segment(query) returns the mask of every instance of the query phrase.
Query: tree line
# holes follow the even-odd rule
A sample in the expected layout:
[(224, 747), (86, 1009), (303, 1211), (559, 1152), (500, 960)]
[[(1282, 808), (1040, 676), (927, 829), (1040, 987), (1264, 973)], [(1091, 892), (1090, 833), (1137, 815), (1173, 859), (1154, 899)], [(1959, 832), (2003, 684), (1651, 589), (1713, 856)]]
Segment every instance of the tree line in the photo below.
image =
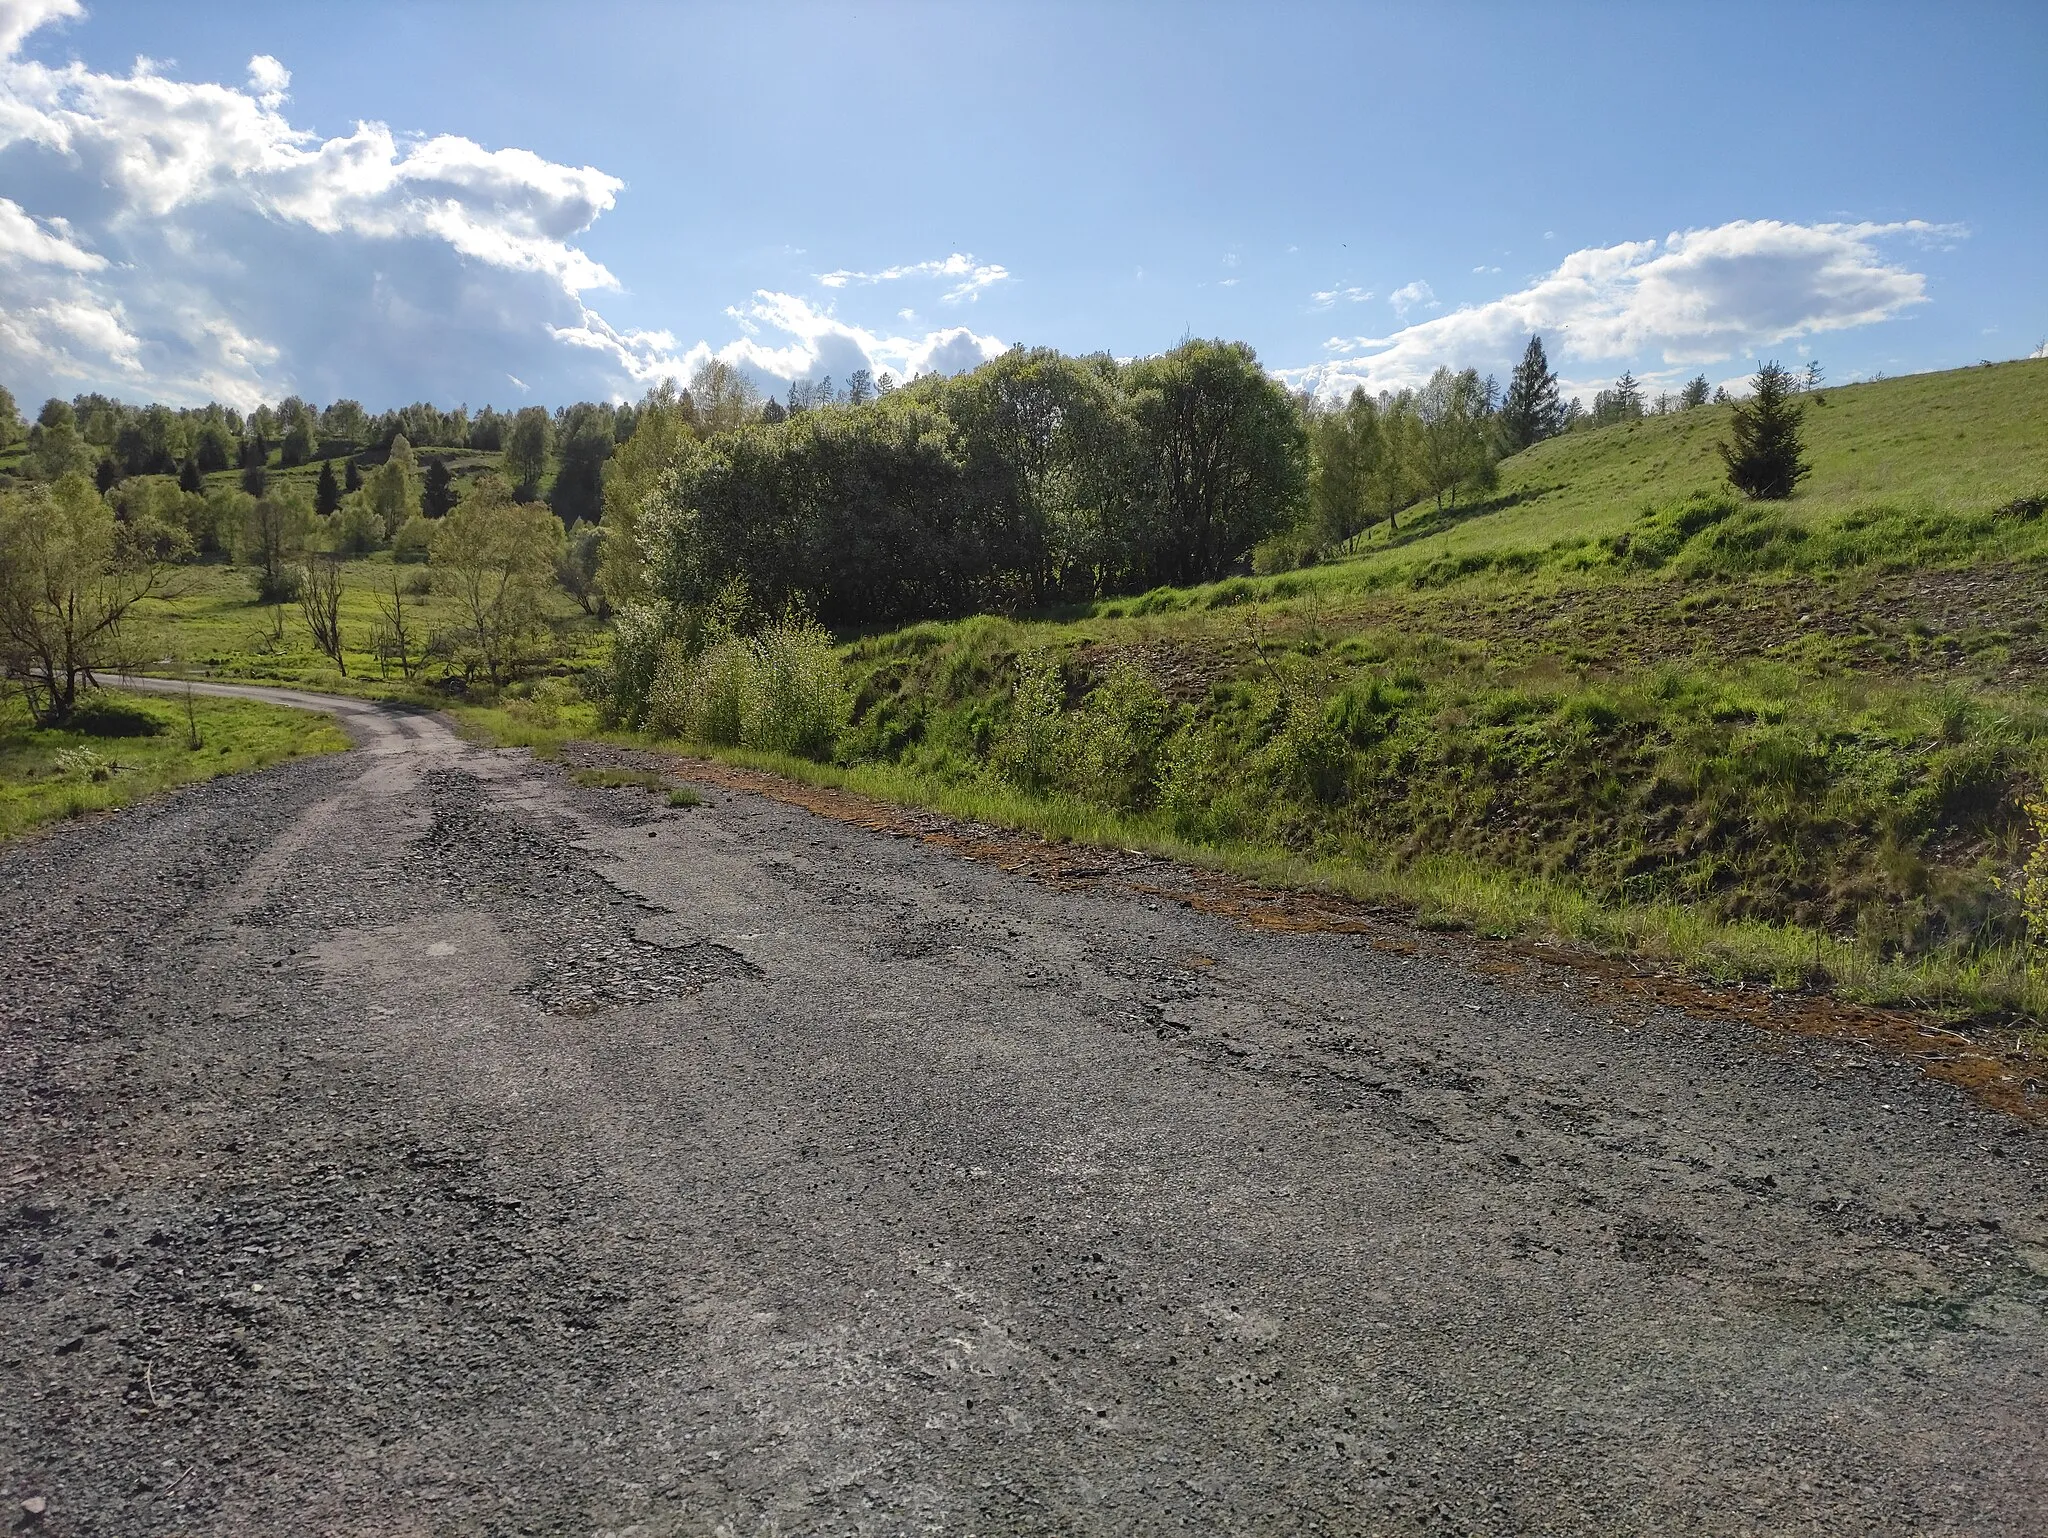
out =
[[(83, 483), (117, 526), (107, 549), (247, 560), (262, 600), (282, 605), (303, 594), (310, 556), (427, 558), (443, 543), (435, 530), (470, 502), (528, 530), (526, 566), (545, 545), (557, 581), (592, 613), (631, 608), (620, 635), (622, 676), (644, 675), (653, 651), (691, 633), (712, 609), (771, 617), (798, 609), (841, 631), (986, 611), (1007, 612), (1218, 579), (1259, 559), (1274, 567), (1316, 558), (1423, 500), (1452, 505), (1494, 489), (1500, 459), (1563, 432), (1707, 403), (1705, 378), (1652, 403), (1628, 374), (1586, 410), (1563, 398), (1539, 337), (1531, 338), (1505, 389), (1473, 369), (1440, 368), (1421, 388), (1328, 402), (1286, 392), (1243, 343), (1199, 339), (1136, 361), (1018, 347), (963, 375), (797, 382), (784, 400), (764, 399), (746, 377), (716, 360), (634, 402), (468, 413), (415, 405), (373, 418), (352, 400), (317, 409), (297, 397), (241, 415), (228, 408), (134, 407), (96, 395), (47, 402), (25, 434), (12, 398), (0, 391), (0, 451), (25, 438), (5, 484), (66, 486), (62, 504), (75, 516)], [(1785, 496), (1803, 472), (1791, 395), (1819, 383), (1817, 364), (1800, 380), (1771, 364), (1760, 377), (1761, 398), (1739, 410), (1729, 478), (1752, 496)], [(459, 481), (441, 453), (451, 439), (496, 459), (493, 474)]]

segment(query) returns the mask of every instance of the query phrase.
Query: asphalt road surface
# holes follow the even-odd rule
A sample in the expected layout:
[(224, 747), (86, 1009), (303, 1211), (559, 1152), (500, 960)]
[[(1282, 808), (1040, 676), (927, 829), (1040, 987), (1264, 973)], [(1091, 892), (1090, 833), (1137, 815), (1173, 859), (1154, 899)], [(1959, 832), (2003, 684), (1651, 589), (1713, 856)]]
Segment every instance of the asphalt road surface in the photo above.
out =
[(1772, 1038), (1733, 1021), (1617, 1017), (1593, 996), (1488, 977), (1457, 944), (1256, 931), (1152, 893), (1070, 890), (738, 791), (678, 809), (643, 790), (577, 787), (558, 767), (461, 743), (432, 715), (335, 702), (359, 750), (216, 783), (0, 848), (0, 1522), (60, 1534), (2041, 1534), (2048, 1531), (2048, 1246), (2043, 1133), (1857, 1048)]

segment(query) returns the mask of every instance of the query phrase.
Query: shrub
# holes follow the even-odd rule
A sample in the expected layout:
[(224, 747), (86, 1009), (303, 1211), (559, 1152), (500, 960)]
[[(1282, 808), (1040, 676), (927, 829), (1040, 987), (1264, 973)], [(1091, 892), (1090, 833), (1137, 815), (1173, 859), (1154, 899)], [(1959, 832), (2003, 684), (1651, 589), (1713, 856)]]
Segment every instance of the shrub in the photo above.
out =
[(1122, 810), (1137, 811), (1150, 807), (1155, 797), (1160, 770), (1159, 753), (1172, 725), (1172, 708), (1149, 672), (1133, 658), (1120, 658), (1069, 725), (1069, 775), (1074, 789), (1089, 800)]
[(89, 748), (79, 747), (59, 750), (54, 754), (56, 774), (61, 777), (91, 782), (106, 781), (112, 777), (115, 767)]
[(97, 695), (80, 704), (65, 722), (66, 729), (83, 735), (101, 738), (128, 738), (160, 736), (167, 728), (162, 718), (135, 704)]
[(392, 541), (393, 559), (407, 563), (425, 562), (429, 557), (434, 535), (434, 525), (422, 516), (415, 514), (408, 518), (398, 530)]
[(1018, 680), (1011, 694), (1009, 716), (991, 749), (990, 766), (999, 777), (1023, 790), (1042, 791), (1053, 787), (1060, 777), (1065, 741), (1064, 703), (1065, 687), (1060, 665), (1049, 652), (1031, 652), (1017, 658)]
[(829, 634), (805, 614), (794, 610), (750, 638), (713, 627), (702, 649), (693, 654), (681, 639), (665, 642), (648, 696), (647, 722), (654, 730), (713, 745), (740, 746), (820, 760), (831, 758), (849, 714), (850, 704)]
[(805, 613), (792, 609), (745, 645), (750, 665), (745, 671), (739, 739), (748, 747), (822, 761), (831, 757), (849, 713), (849, 701), (841, 679), (840, 666), (828, 633)]

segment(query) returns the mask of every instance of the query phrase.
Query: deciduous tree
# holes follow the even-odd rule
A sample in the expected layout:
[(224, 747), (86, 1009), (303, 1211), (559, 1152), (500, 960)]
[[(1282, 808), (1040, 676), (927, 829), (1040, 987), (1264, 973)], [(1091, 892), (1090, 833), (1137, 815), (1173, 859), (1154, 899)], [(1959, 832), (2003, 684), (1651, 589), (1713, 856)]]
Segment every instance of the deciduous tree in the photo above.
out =
[(182, 543), (181, 535), (146, 521), (120, 521), (87, 480), (76, 474), (0, 494), (0, 673), (22, 690), (35, 720), (47, 726), (62, 722), (76, 705), (81, 688), (96, 683), (98, 673), (118, 661), (122, 627), (135, 603), (163, 588)]
[(501, 478), (485, 475), (441, 523), (434, 540), (432, 561), (461, 611), (464, 637), (494, 684), (510, 679), (545, 630), (545, 601), (563, 541), (562, 524), (542, 505), (517, 502)]

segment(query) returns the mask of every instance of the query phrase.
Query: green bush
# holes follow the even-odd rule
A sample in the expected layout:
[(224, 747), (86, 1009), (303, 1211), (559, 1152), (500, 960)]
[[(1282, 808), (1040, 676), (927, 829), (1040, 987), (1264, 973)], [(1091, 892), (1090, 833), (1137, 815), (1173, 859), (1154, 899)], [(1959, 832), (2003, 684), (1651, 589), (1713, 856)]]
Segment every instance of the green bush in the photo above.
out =
[(850, 704), (829, 634), (806, 615), (793, 611), (749, 638), (716, 627), (694, 654), (680, 638), (664, 643), (648, 693), (647, 724), (655, 731), (718, 746), (740, 746), (823, 761), (833, 755), (850, 713)]
[(65, 729), (82, 735), (100, 738), (133, 738), (159, 736), (168, 728), (164, 719), (138, 705), (101, 694), (90, 696), (76, 708), (64, 723)]
[(1064, 716), (1065, 684), (1059, 662), (1050, 653), (1038, 652), (1018, 657), (1017, 681), (1010, 697), (1008, 718), (991, 746), (990, 767), (998, 777), (1021, 789), (1041, 792), (1055, 787), (1061, 776), (1066, 736)]
[(744, 644), (747, 658), (741, 703), (740, 740), (747, 747), (821, 761), (831, 758), (848, 716), (850, 704), (829, 634), (807, 615), (792, 611)]

